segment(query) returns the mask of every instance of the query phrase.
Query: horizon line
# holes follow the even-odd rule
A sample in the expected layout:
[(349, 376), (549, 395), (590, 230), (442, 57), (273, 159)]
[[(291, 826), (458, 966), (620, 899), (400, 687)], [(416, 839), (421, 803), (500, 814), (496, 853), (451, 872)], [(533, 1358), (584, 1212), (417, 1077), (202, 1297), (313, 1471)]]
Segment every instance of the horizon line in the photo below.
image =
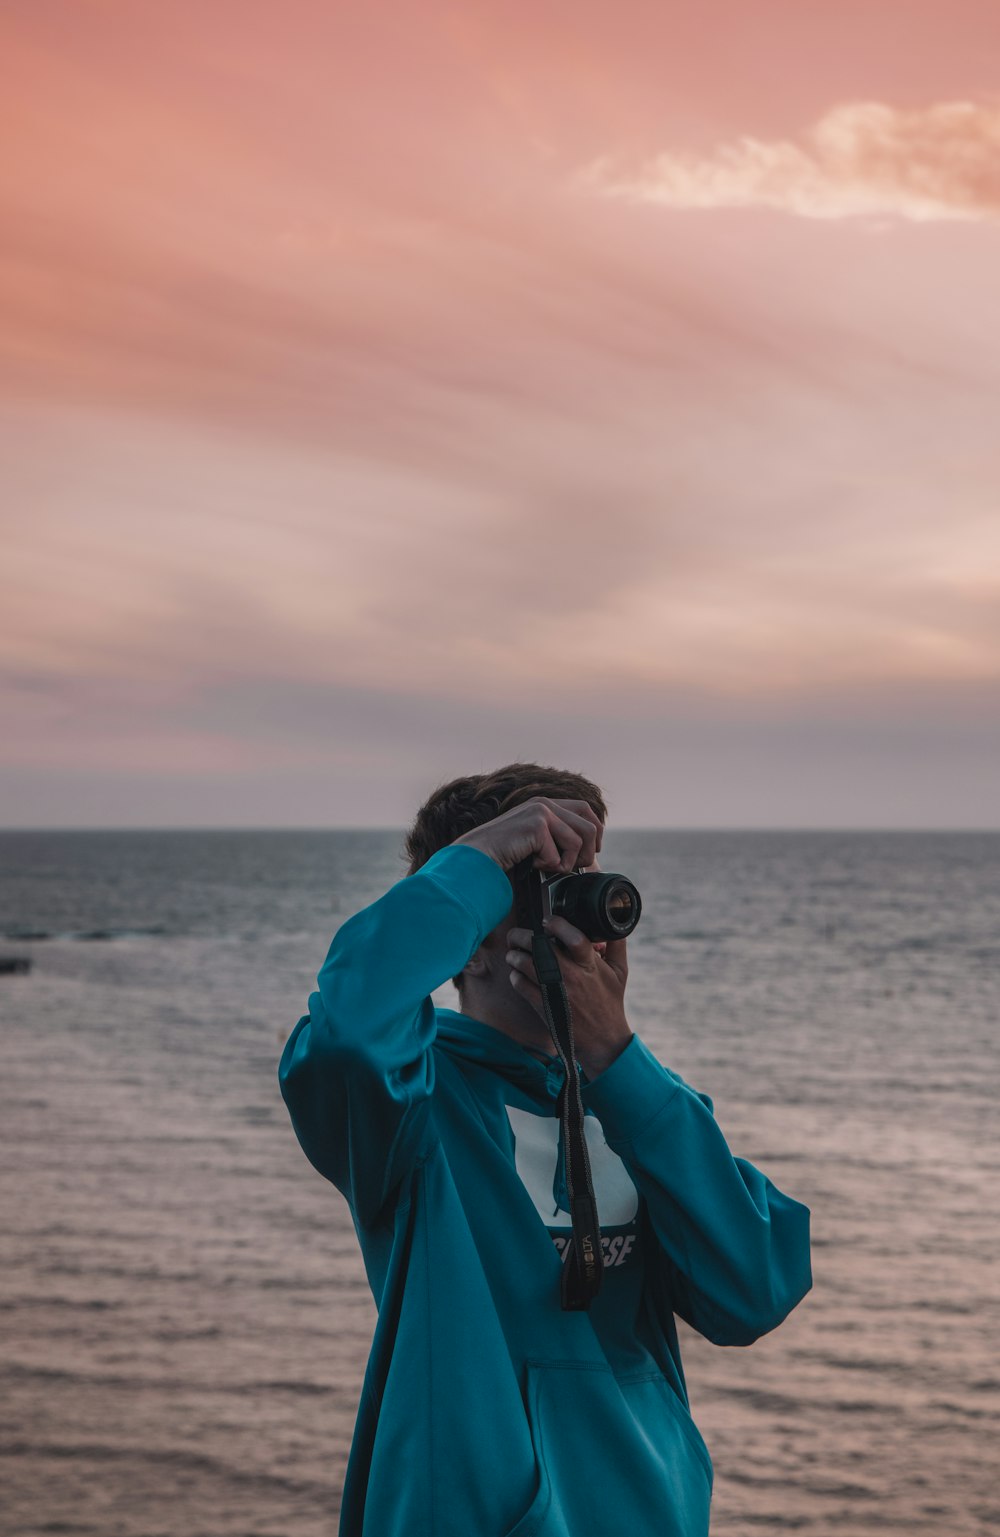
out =
[[(617, 823), (605, 830), (613, 837), (616, 832), (725, 833), (765, 833), (786, 832), (821, 833), (1000, 834), (1000, 825), (828, 824), (738, 824), (716, 823), (679, 824)], [(366, 824), (315, 825), (179, 824), (70, 825), (0, 826), (0, 835), (24, 833), (285, 833), (380, 832), (406, 834), (410, 824)]]

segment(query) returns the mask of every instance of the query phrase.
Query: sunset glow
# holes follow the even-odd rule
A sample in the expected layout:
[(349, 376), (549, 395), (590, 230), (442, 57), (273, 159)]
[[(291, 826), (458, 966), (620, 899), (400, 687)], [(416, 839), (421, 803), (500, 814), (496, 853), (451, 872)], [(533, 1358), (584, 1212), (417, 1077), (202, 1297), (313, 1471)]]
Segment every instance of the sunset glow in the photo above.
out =
[(820, 11), (789, 0), (753, 4), (336, 6), (16, 0), (2, 14), (0, 441), (2, 489), (0, 824), (398, 823), (437, 780), (522, 755), (566, 764), (606, 782), (614, 816), (630, 823), (1000, 825), (1000, 285), (1000, 14), (970, 1), (913, 4), (902, 41), (895, 0)]

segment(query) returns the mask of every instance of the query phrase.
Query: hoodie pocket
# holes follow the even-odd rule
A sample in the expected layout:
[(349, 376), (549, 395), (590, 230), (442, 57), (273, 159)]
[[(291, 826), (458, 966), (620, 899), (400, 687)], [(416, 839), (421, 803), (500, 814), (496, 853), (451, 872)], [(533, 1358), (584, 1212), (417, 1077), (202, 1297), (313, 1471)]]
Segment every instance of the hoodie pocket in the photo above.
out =
[(561, 1362), (528, 1364), (528, 1415), (540, 1482), (530, 1508), (505, 1537), (580, 1537), (580, 1533), (627, 1531), (630, 1537), (663, 1537), (676, 1532), (688, 1537), (708, 1537), (713, 1470), (707, 1447), (687, 1409), (660, 1374), (647, 1372), (616, 1377), (606, 1364)]

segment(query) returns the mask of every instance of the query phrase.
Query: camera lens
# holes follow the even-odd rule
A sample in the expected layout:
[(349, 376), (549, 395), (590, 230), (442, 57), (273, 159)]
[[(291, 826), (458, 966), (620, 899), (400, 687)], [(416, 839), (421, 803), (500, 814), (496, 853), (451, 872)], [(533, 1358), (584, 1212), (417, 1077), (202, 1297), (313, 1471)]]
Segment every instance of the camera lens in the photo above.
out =
[(609, 923), (618, 931), (625, 934), (631, 932), (638, 920), (637, 905), (633, 895), (635, 888), (624, 884), (614, 886), (605, 893), (604, 900), (605, 914)]
[(553, 914), (563, 916), (591, 940), (612, 940), (625, 937), (636, 927), (641, 911), (641, 897), (633, 883), (619, 874), (590, 872), (557, 879), (550, 884), (550, 909)]

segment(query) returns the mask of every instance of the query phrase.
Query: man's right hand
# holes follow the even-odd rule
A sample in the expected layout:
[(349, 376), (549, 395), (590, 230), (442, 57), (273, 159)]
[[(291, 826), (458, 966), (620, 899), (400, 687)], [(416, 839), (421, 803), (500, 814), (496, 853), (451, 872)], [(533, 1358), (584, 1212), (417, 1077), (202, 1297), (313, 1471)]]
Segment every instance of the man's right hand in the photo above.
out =
[(556, 799), (540, 796), (529, 799), (454, 840), (454, 844), (467, 844), (481, 850), (507, 871), (530, 855), (534, 855), (533, 866), (549, 875), (566, 874), (592, 864), (601, 848), (604, 826), (588, 801), (573, 799)]

